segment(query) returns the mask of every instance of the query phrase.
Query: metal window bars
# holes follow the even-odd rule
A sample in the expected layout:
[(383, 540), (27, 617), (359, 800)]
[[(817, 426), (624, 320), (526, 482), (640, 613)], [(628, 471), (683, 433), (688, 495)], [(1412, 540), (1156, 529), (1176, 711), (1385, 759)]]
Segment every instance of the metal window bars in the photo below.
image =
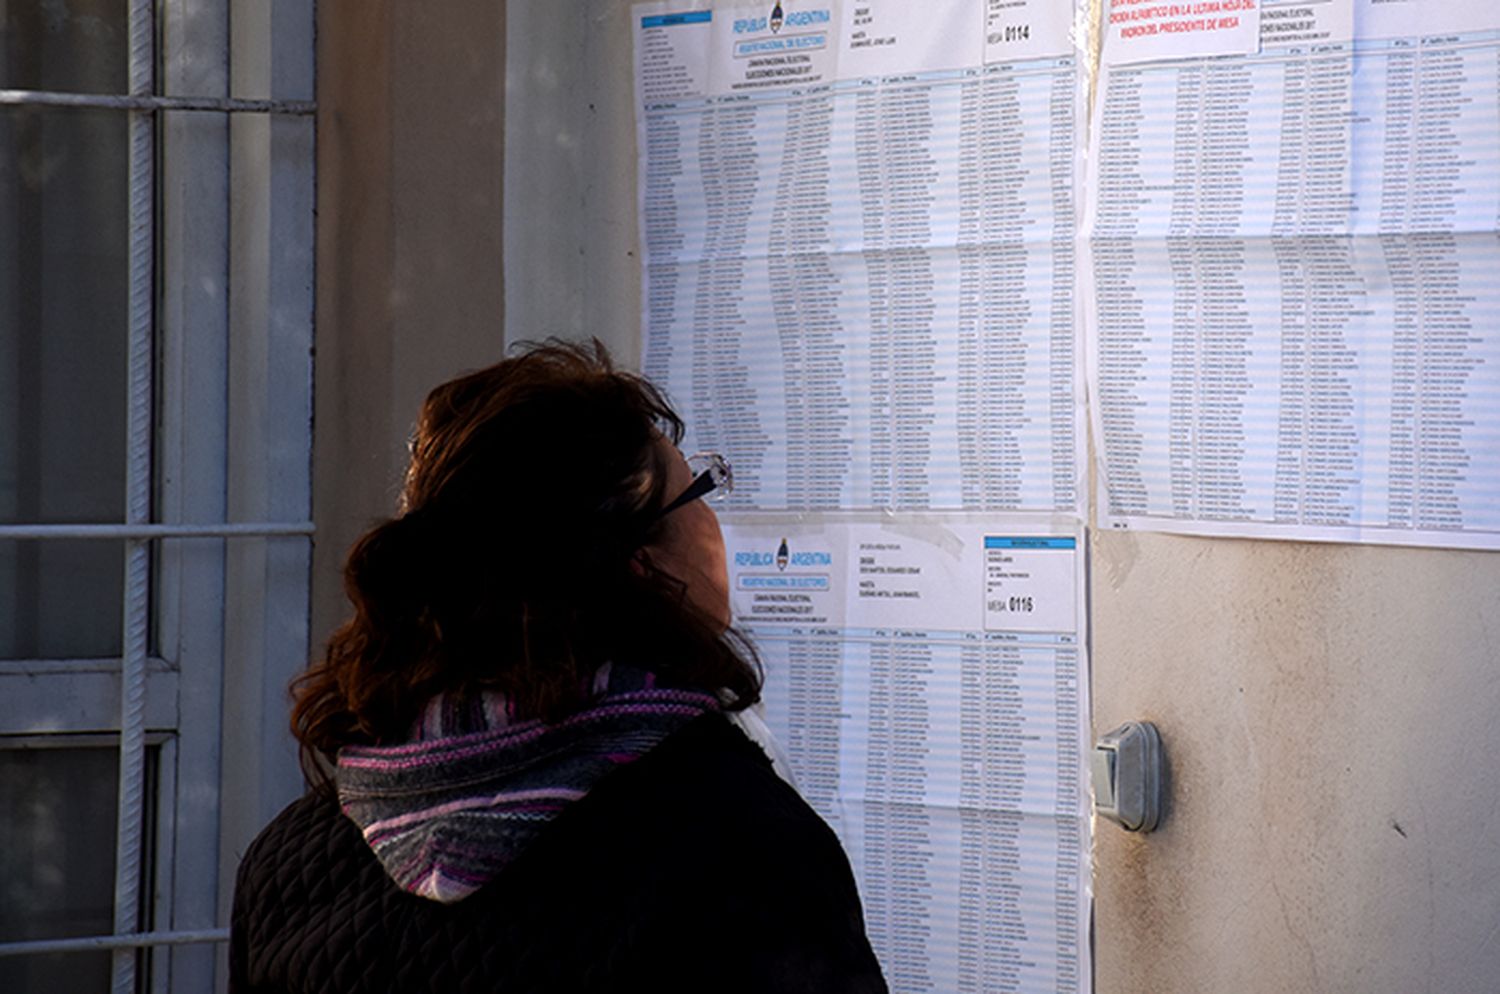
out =
[(235, 113), (266, 113), (296, 115), (313, 115), (316, 110), (315, 102), (307, 101), (165, 96), (147, 95), (134, 96), (70, 93), (12, 89), (0, 89), (0, 106), (21, 105), (151, 112), (164, 111), (193, 111)]
[(155, 209), (154, 199), (156, 114), (173, 111), (315, 115), (315, 101), (161, 96), (155, 94), (155, 0), (129, 0), (128, 95), (84, 94), (0, 88), (0, 106), (35, 106), (118, 110), (128, 113), (129, 199), (126, 512), (124, 524), (0, 525), (0, 540), (94, 539), (124, 541), (126, 549), (121, 673), (119, 785), (116, 836), (113, 935), (0, 943), (0, 956), (111, 949), (113, 994), (135, 994), (137, 953), (143, 947), (222, 942), (228, 939), (228, 929), (140, 931), (140, 880), (142, 868), (146, 746), (145, 721), (149, 626), (150, 542), (169, 539), (310, 536), (314, 529), (311, 521), (276, 523), (170, 524), (151, 522), (153, 412)]

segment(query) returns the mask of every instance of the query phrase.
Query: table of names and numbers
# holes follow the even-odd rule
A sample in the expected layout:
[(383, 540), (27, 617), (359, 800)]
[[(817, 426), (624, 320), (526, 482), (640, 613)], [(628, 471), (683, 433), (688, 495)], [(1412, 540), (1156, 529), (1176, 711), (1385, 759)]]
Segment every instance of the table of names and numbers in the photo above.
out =
[(1083, 374), (1076, 300), (1076, 198), (1082, 119), (1071, 4), (1023, 0), (947, 0), (921, 5), (881, 2), (695, 6), (673, 2), (636, 7), (644, 370), (674, 401), (689, 426), (683, 448), (720, 450), (734, 462), (735, 489), (724, 517), (736, 619), (755, 641), (766, 669), (765, 716), (788, 753), (801, 792), (840, 834), (859, 883), (870, 937), (893, 991), (1084, 991), (1090, 989), (1088, 815), (1083, 758), (1088, 718), (1082, 574)]
[(1101, 461), (1100, 525), (1232, 535), (1500, 548), (1500, 14), (1473, 4), (1375, 5), (1344, 0), (1302, 4), (1276, 1), (1261, 6), (1259, 46), (1249, 53), (1112, 65), (1107, 49), (1092, 140), (1086, 276), (1094, 423)]
[[(638, 15), (644, 369), (678, 404), (689, 425), (688, 445), (731, 453), (736, 470), (735, 507), (794, 510), (935, 508), (1078, 513), (1083, 472), (1081, 362), (1075, 313), (1075, 182), (1080, 128), (1076, 61), (1058, 5), (1023, 5), (950, 0), (922, 7), (875, 2), (791, 11), (775, 36), (753, 16), (702, 10)], [(1025, 14), (1030, 7), (1049, 11), (1046, 20)]]
[(786, 752), (803, 795), (840, 833), (859, 881), (869, 935), (894, 991), (1086, 991), (1088, 987), (1088, 802), (1081, 781), (1086, 739), (1087, 691), (1082, 641), (1080, 528), (998, 534), (966, 517), (943, 517), (912, 530), (859, 521), (816, 530), (784, 525), (730, 525), (726, 530), (735, 612), (755, 639), (766, 668), (766, 716)]

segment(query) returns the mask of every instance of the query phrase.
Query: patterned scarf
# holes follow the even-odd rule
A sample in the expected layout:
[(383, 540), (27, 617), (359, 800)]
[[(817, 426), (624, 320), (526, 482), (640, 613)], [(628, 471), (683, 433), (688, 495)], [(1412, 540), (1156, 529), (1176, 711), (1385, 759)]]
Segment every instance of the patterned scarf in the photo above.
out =
[(491, 692), (465, 698), (442, 694), (428, 702), (407, 744), (385, 747), (346, 747), (339, 752), (335, 779), (343, 812), (356, 823), (391, 878), (407, 891), (445, 904), (461, 900), (497, 876), (567, 805), (585, 796), (599, 779), (617, 767), (636, 760), (689, 720), (720, 707), (712, 694), (658, 686), (652, 673), (606, 664), (595, 677), (593, 697), (587, 707), (552, 725), (537, 720), (516, 722), (503, 695)]

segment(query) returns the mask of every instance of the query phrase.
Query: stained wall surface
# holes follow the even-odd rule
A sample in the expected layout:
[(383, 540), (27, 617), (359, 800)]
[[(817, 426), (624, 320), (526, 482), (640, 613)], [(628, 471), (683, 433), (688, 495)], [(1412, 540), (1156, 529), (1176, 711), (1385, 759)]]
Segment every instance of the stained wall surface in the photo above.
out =
[(1096, 730), (1136, 717), (1158, 722), (1171, 763), (1171, 811), (1160, 831), (1140, 838), (1100, 823), (1095, 839), (1097, 967), (1099, 991), (1412, 992), (1494, 992), (1500, 986), (1500, 775), (1487, 759), (1500, 750), (1500, 559), (1495, 554), (1094, 533), (1092, 607)]
[(505, 204), (506, 332), (510, 341), (558, 336), (577, 339), (599, 338), (623, 364), (639, 364), (640, 278), (637, 225), (632, 35), (628, 4), (613, 0), (526, 0), (508, 4), (508, 43), (506, 69)]
[[(1153, 836), (1130, 836), (1103, 822), (1095, 827), (1096, 989), (1104, 994), (1335, 992), (1495, 992), (1500, 986), (1500, 710), (1500, 554), (1095, 533), (1092, 540), (1091, 606), (1095, 729), (1102, 732), (1129, 718), (1157, 721), (1169, 755), (1172, 792), (1167, 821)], [(506, 119), (506, 302), (508, 336), (600, 334), (626, 359), (638, 355), (639, 269), (635, 256), (635, 161), (628, 5), (610, 0), (510, 3)]]
[(406, 453), (405, 442), (423, 396), (441, 380), (500, 359), (503, 351), (502, 197), (504, 122), (505, 5), (487, 0), (444, 0), (441, 17), (424, 5), (378, 0), (322, 0), (318, 5), (318, 192), (314, 479), (313, 652), (348, 611), (339, 574), (346, 549), (368, 526), (395, 509)]

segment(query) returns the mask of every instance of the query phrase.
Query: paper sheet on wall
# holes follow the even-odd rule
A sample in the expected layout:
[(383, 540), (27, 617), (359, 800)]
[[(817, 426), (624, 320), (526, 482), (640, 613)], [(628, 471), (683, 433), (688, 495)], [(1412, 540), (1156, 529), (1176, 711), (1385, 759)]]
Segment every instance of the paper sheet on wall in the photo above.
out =
[(767, 719), (790, 758), (801, 791), (842, 837), (860, 885), (869, 934), (894, 991), (1088, 991), (1088, 807), (1079, 776), (1087, 738), (1082, 535), (1076, 525), (995, 523), (961, 515), (929, 515), (894, 521), (825, 520), (813, 526), (789, 521), (728, 526), (725, 531), (736, 616), (753, 637), (765, 661)]
[(636, 7), (645, 373), (668, 390), (689, 423), (688, 445), (731, 453), (738, 473), (735, 506), (769, 509), (971, 509), (1080, 514), (1084, 487), (1082, 364), (1075, 311), (1075, 188), (1082, 128), (1069, 1), (944, 0), (919, 4), (866, 0), (856, 3), (768, 3), (700, 9), (678, 3)]
[(1084, 650), (1082, 364), (1075, 305), (1076, 193), (1083, 127), (1070, 0), (768, 2), (752, 4), (656, 3), (635, 7), (645, 373), (668, 392), (689, 424), (684, 449), (718, 449), (734, 462), (736, 483), (726, 521), (736, 608), (766, 657), (768, 720), (789, 748), (802, 790), (840, 832), (860, 881), (871, 937), (894, 991), (1088, 991), (1088, 828), (1082, 752), (1088, 720)]
[[(1100, 526), (1242, 536), (1500, 549), (1500, 5), (1446, 0), (1265, 0), (1256, 11), (1222, 2), (1144, 4), (1115, 0), (1105, 6), (1107, 25), (1089, 154), (1087, 244), (1081, 268), (1096, 449), (1100, 459), (1098, 513)], [(1256, 45), (1206, 56), (1189, 45), (1162, 49), (1162, 33), (1125, 36), (1131, 25), (1214, 9), (1255, 24)]]

